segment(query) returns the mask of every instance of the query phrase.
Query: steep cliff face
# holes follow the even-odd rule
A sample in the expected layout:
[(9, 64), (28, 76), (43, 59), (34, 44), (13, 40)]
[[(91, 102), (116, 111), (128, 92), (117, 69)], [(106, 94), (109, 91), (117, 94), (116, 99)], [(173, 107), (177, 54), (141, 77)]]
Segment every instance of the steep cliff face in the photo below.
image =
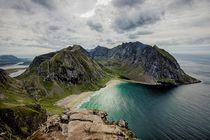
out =
[(26, 72), (25, 74), (33, 72), (40, 76), (45, 80), (54, 80), (75, 84), (79, 84), (93, 81), (102, 78), (104, 73), (101, 67), (92, 58), (88, 56), (88, 54), (82, 47), (78, 45), (74, 45), (74, 46), (63, 49), (57, 52), (55, 52), (39, 56), (35, 58), (29, 68)]
[(0, 139), (23, 139), (32, 134), (42, 123), (46, 121), (47, 116), (46, 115), (46, 111), (39, 105), (34, 105), (34, 100), (29, 97), (27, 93), (24, 89), (20, 81), (17, 80), (8, 76), (6, 72), (4, 70), (0, 70)]
[(60, 115), (53, 116), (49, 117), (47, 123), (39, 130), (33, 135), (28, 139), (41, 139), (45, 140), (50, 139), (55, 139), (64, 140), (69, 139), (76, 140), (91, 139), (118, 140), (137, 140), (137, 139), (134, 135), (128, 128), (128, 124), (124, 120), (120, 120), (116, 122), (112, 123), (109, 123), (106, 118), (107, 114), (105, 112), (97, 110), (92, 110), (82, 109), (84, 110), (71, 111), (67, 111)]
[(0, 70), (0, 86), (5, 86), (3, 85), (7, 84), (9, 84), (7, 83), (11, 81), (9, 77), (5, 71), (1, 69)]
[(20, 139), (24, 139), (29, 136), (36, 130), (40, 127), (42, 123), (44, 123), (47, 119), (46, 111), (38, 105), (24, 105), (26, 106), (3, 107), (5, 108), (0, 107), (0, 139), (15, 139), (13, 140)]
[(174, 57), (170, 54), (164, 50), (157, 47), (158, 46), (152, 46), (154, 47), (138, 42), (130, 42), (128, 43), (124, 43), (114, 48), (110, 49), (106, 49), (106, 51), (106, 53), (99, 53), (104, 50), (105, 50), (105, 48), (100, 47), (94, 49), (90, 51), (90, 56), (105, 65), (109, 67), (116, 67), (122, 71), (121, 74), (126, 78), (134, 80), (148, 83), (153, 84), (170, 84), (174, 85), (181, 84), (187, 84), (199, 82), (199, 80), (195, 79), (184, 73), (184, 72), (180, 67), (178, 63)]

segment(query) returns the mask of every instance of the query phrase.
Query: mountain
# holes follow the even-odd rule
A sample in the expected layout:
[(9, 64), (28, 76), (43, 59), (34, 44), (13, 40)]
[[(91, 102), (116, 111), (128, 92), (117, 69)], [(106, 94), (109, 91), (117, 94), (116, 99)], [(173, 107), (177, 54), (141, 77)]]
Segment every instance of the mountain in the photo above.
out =
[(30, 95), (37, 99), (39, 99), (45, 96), (57, 96), (54, 98), (58, 99), (58, 95), (61, 98), (65, 97), (64, 95), (74, 94), (84, 92), (82, 91), (94, 90), (98, 89), (105, 85), (109, 78), (108, 74), (104, 70), (104, 66), (100, 65), (93, 59), (89, 55), (87, 51), (78, 45), (73, 45), (58, 51), (45, 54), (35, 57), (31, 64), (24, 73), (17, 78), (24, 83), (25, 88)]
[(175, 85), (184, 84), (188, 84), (200, 82), (200, 81), (188, 75), (183, 71), (178, 63), (174, 57), (170, 54), (164, 50), (157, 47), (156, 45), (154, 46), (147, 45), (140, 42), (130, 42), (128, 43), (123, 43), (111, 49), (99, 46), (94, 49), (89, 51), (89, 55), (96, 60), (105, 66), (109, 67), (111, 69), (116, 69), (121, 76), (125, 78), (150, 84)]
[(47, 118), (46, 110), (50, 113), (59, 113), (63, 111), (63, 109), (55, 106), (55, 102), (71, 94), (76, 94), (86, 91), (95, 90), (104, 86), (107, 81), (116, 76), (137, 81), (144, 82), (148, 84), (169, 85), (188, 84), (200, 81), (185, 74), (174, 57), (166, 51), (155, 46), (148, 45), (138, 42), (130, 42), (128, 43), (124, 43), (111, 49), (99, 46), (92, 50), (87, 51), (78, 45), (73, 45), (56, 52), (49, 53), (35, 57), (35, 58), (25, 72), (20, 76), (17, 79), (9, 77), (5, 71), (0, 69), (0, 139), (24, 139), (29, 136), (35, 131), (45, 122), (48, 123), (39, 129), (35, 135), (32, 135), (33, 138), (46, 138), (50, 137), (57, 138), (81, 138), (93, 136), (97, 139), (103, 138), (126, 139), (136, 139), (132, 133), (128, 128), (126, 122), (122, 120), (111, 123), (106, 120), (106, 113), (94, 110), (75, 111), (65, 112), (62, 114), (49, 117), (47, 122), (46, 122)]
[(26, 73), (31, 72), (33, 72), (40, 76), (45, 80), (51, 81), (54, 80), (65, 82), (72, 84), (79, 84), (87, 82), (89, 82), (102, 78), (104, 74), (104, 72), (97, 62), (92, 59), (89, 56), (86, 50), (84, 50), (81, 46), (77, 45), (74, 45), (74, 46), (63, 49), (57, 52), (54, 52), (35, 57), (35, 58), (29, 68), (26, 72)]
[(24, 139), (28, 136), (32, 134), (35, 130), (37, 130), (40, 125), (45, 122), (47, 118), (46, 111), (47, 110), (43, 109), (40, 105), (34, 103), (33, 99), (30, 98), (26, 92), (21, 84), (21, 82), (13, 78), (9, 77), (7, 73), (4, 70), (0, 69), (0, 139)]
[(25, 58), (19, 58), (13, 55), (0, 55), (0, 66), (8, 65), (15, 64), (19, 62), (24, 62), (25, 64), (29, 64), (30, 62), (31, 61)]
[(1, 66), (11, 64), (13, 64), (17, 63), (21, 61), (22, 60), (16, 57), (17, 56), (9, 55), (0, 55), (0, 64)]

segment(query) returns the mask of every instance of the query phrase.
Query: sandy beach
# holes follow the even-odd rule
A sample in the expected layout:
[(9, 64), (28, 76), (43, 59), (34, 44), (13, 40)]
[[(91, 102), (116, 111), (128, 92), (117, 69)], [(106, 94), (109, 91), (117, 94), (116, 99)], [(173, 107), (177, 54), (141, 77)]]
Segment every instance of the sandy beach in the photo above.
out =
[[(87, 98), (94, 94), (97, 91), (88, 91), (86, 92), (81, 92), (83, 93), (68, 96), (56, 102), (55, 105), (66, 108), (76, 109), (77, 106), (83, 101)], [(111, 80), (106, 83), (106, 87), (110, 86), (114, 86), (114, 85), (124, 82), (123, 80), (118, 79), (115, 79)]]

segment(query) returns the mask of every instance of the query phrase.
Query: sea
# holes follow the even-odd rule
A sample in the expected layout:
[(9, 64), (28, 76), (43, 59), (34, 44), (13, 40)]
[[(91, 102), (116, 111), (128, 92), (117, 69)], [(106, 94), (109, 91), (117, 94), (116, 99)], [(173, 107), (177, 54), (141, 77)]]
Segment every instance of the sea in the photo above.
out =
[(170, 88), (156, 88), (135, 83), (125, 82), (120, 83), (100, 89), (101, 90), (95, 92), (93, 96), (80, 104), (80, 108), (87, 108), (105, 110), (108, 114), (108, 121), (115, 121), (121, 119), (127, 120), (129, 128), (133, 131), (136, 136), (142, 140), (210, 140), (210, 55), (202, 55), (180, 54), (174, 54), (175, 57), (184, 71), (188, 74), (202, 81), (201, 83), (186, 85)]

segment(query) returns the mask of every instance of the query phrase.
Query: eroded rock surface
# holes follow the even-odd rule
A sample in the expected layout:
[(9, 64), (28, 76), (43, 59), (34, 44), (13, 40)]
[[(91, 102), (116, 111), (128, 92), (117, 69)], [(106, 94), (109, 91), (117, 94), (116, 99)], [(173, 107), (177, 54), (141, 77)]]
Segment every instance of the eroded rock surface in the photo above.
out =
[(121, 140), (130, 139), (134, 140), (137, 139), (134, 135), (128, 128), (127, 121), (126, 123), (123, 119), (113, 123), (109, 123), (106, 118), (107, 114), (105, 112), (97, 110), (92, 110), (82, 109), (84, 110), (72, 111), (69, 110), (60, 115), (56, 115), (49, 117), (47, 122), (44, 127), (43, 127), (36, 133), (29, 138), (30, 139), (41, 139), (48, 140), (52, 139), (61, 140), (65, 139), (76, 140), (88, 140), (92, 139), (107, 140)]

